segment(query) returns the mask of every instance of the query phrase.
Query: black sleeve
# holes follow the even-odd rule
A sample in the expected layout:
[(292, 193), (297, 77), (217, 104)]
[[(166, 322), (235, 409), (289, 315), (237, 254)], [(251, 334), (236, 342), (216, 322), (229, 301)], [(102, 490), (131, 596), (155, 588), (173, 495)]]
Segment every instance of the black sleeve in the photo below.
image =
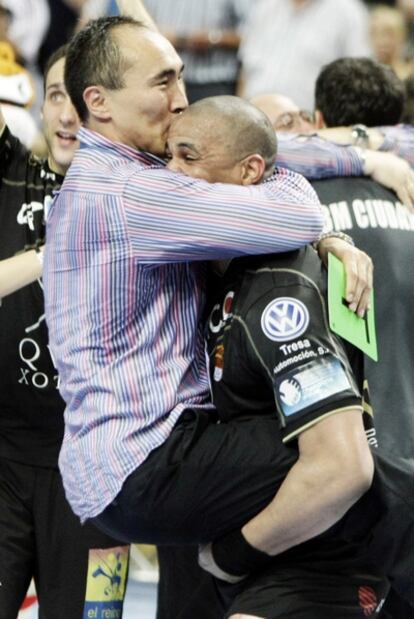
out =
[(299, 272), (284, 274), (279, 273), (277, 278), (269, 274), (269, 284), (263, 288), (264, 294), (250, 306), (244, 317), (244, 329), (249, 348), (250, 363), (265, 372), (274, 394), (275, 405), (281, 422), (283, 441), (287, 442), (325, 416), (347, 409), (362, 409), (360, 393), (343, 344), (329, 329), (327, 311), (324, 295), (314, 281)]
[(18, 174), (11, 171), (11, 168), (16, 168), (16, 170), (20, 170), (22, 161), (25, 166), (28, 154), (27, 150), (24, 146), (16, 137), (12, 135), (9, 129), (6, 125), (0, 137), (0, 178), (2, 179), (6, 176), (11, 176), (12, 178)]

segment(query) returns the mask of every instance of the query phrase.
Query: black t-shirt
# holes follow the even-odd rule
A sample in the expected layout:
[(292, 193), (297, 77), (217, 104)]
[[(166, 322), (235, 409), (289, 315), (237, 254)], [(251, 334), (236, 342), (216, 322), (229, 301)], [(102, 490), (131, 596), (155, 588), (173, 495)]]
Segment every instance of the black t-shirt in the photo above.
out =
[(349, 356), (341, 340), (330, 331), (327, 316), (325, 272), (314, 250), (310, 246), (301, 250), (278, 255), (235, 259), (222, 277), (215, 277), (211, 285), (210, 296), (213, 301), (207, 325), (213, 398), (221, 420), (258, 414), (277, 416), (280, 422), (280, 435), (274, 439), (286, 444), (324, 417), (342, 409), (361, 408), (362, 367), (360, 354), (354, 348), (350, 349), (355, 357), (352, 365), (359, 375), (357, 379), (350, 367)]
[[(49, 351), (41, 280), (36, 282), (1, 300), (0, 311), (0, 457), (40, 466), (56, 466), (63, 433), (63, 418), (64, 404), (58, 392), (58, 378)], [(61, 185), (63, 178), (52, 172), (45, 161), (41, 161), (29, 154), (16, 138), (6, 129), (0, 139), (0, 259), (8, 258), (43, 239), (45, 235), (45, 211), (52, 198), (53, 191)]]
[(413, 323), (414, 291), (414, 214), (399, 202), (395, 194), (370, 179), (360, 178), (339, 178), (312, 183), (323, 205), (328, 225), (335, 230), (342, 230), (352, 236), (357, 246), (367, 252), (374, 261), (375, 313), (379, 359), (377, 363), (368, 358), (365, 359), (365, 373), (369, 383), (379, 443), (388, 453), (397, 453), (410, 459), (413, 453), (414, 435), (414, 339)]

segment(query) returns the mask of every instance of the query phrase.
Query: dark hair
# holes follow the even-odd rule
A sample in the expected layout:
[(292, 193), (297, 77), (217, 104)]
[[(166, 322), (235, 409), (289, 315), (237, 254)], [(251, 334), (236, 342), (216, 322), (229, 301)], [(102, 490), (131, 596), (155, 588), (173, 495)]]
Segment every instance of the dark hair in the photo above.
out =
[(128, 16), (118, 16), (114, 17), (105, 17), (91, 21), (80, 31), (74, 36), (70, 43), (66, 58), (65, 71), (65, 87), (82, 122), (88, 119), (88, 110), (83, 98), (83, 94), (86, 88), (93, 85), (99, 85), (112, 90), (121, 89), (124, 85), (123, 77), (126, 67), (126, 62), (122, 55), (117, 41), (112, 35), (112, 30), (120, 26), (127, 25), (141, 28), (146, 26)]
[(403, 113), (401, 121), (408, 124), (414, 125), (414, 75), (410, 75), (409, 77), (404, 80), (404, 82), (406, 89), (406, 96), (405, 100)]
[(44, 67), (43, 73), (43, 77), (44, 89), (45, 91), (48, 74), (52, 67), (61, 59), (66, 57), (68, 49), (68, 44), (66, 44), (61, 46), (52, 53), (48, 59)]
[(361, 123), (371, 127), (382, 125), (396, 125), (400, 120), (403, 108), (405, 92), (404, 85), (391, 68), (368, 58), (342, 58), (328, 64), (321, 71), (317, 79), (315, 89), (315, 108), (321, 112), (328, 127)]

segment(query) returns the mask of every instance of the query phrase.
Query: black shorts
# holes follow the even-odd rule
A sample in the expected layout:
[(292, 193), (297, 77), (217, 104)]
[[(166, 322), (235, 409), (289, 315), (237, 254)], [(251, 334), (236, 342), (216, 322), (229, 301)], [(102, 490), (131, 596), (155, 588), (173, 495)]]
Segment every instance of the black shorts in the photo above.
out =
[(220, 619), (239, 613), (270, 619), (360, 619), (371, 616), (377, 617), (388, 591), (388, 583), (379, 575), (375, 576), (375, 571), (367, 558), (362, 556), (358, 548), (339, 543), (335, 546), (329, 543), (306, 545), (288, 558), (285, 554), (278, 557), (265, 570), (251, 576), (237, 585), (229, 585), (213, 578), (197, 566), (197, 547), (159, 547), (160, 574), (159, 601), (157, 619)]
[[(352, 551), (343, 544), (335, 548), (330, 542), (325, 557), (321, 557), (321, 552), (307, 553), (296, 561), (283, 562), (277, 560), (259, 573), (253, 575), (243, 583), (241, 591), (235, 597), (224, 616), (227, 618), (236, 613), (246, 614), (267, 619), (358, 619), (371, 616), (377, 616), (383, 606), (389, 590), (388, 581), (381, 576), (381, 570), (373, 568), (368, 559), (364, 560), (357, 547), (353, 558)], [(223, 586), (219, 584), (218, 591), (222, 590)]]
[[(57, 469), (30, 466), (0, 458), (0, 619), (12, 619), (16, 617), (32, 577), (34, 578), (42, 619), (72, 619), (93, 616), (107, 616), (102, 613), (106, 610), (108, 616), (120, 616), (117, 611), (122, 611), (129, 559), (129, 548), (104, 534), (90, 524), (82, 526), (71, 510), (65, 498), (60, 475)], [(91, 609), (98, 614), (87, 614)]]
[(241, 418), (230, 423), (216, 423), (209, 412), (202, 411), (186, 411), (162, 446), (154, 450), (144, 462), (126, 480), (120, 492), (112, 503), (97, 517), (90, 521), (117, 538), (138, 543), (169, 544), (195, 544), (209, 541), (241, 526), (270, 502), (288, 471), (297, 459), (296, 447), (276, 443), (278, 421), (272, 417)]

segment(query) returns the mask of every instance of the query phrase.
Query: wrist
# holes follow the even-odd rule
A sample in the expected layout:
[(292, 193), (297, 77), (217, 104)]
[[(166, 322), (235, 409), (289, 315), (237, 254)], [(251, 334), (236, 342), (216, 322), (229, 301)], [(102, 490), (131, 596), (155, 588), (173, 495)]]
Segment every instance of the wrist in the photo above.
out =
[(212, 543), (200, 548), (199, 559), (200, 566), (208, 571), (218, 578), (234, 584), (245, 578), (250, 573), (258, 570), (269, 563), (273, 557), (255, 548), (248, 543), (240, 530), (237, 530), (223, 536)]
[(342, 240), (346, 242), (352, 246), (356, 246), (351, 236), (341, 231), (335, 231), (327, 231), (322, 233), (316, 241), (311, 244), (317, 252), (320, 248), (320, 243), (329, 241), (329, 239), (338, 239)]
[(370, 138), (368, 129), (365, 125), (361, 124), (356, 124), (351, 127), (351, 132), (352, 144), (359, 147), (363, 149), (369, 148), (370, 142)]

